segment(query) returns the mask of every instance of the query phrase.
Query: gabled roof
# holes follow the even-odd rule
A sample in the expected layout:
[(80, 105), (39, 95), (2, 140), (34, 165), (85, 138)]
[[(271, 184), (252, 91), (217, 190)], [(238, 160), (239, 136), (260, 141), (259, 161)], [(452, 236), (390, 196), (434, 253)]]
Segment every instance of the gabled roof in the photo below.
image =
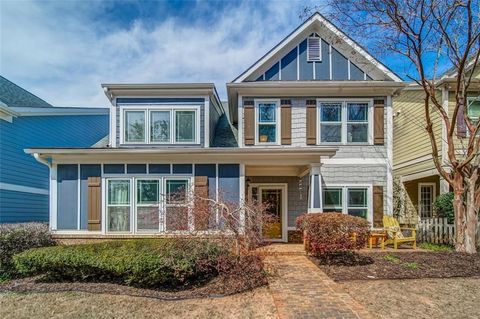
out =
[(345, 34), (327, 19), (318, 12), (316, 12), (301, 25), (297, 28), (244, 72), (231, 82), (238, 83), (245, 81), (260, 68), (264, 67), (279, 58), (282, 53), (285, 53), (285, 48), (293, 43), (303, 39), (307, 35), (311, 32), (317, 32), (322, 36), (327, 36), (340, 42), (335, 44), (338, 50), (348, 58), (353, 58), (352, 51), (358, 53), (355, 57), (357, 63), (361, 63), (370, 64), (373, 68), (375, 73), (381, 75), (387, 80), (398, 82), (402, 82), (402, 79), (391, 70), (375, 58), (364, 48)]
[(7, 107), (35, 107), (42, 108), (53, 107), (53, 106), (35, 95), (12, 82), (0, 75), (0, 101), (4, 103)]

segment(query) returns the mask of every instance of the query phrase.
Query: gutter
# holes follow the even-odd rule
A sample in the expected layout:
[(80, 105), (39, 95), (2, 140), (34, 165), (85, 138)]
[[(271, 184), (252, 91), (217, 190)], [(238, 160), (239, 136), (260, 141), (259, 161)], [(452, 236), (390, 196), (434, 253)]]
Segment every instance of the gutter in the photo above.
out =
[(39, 162), (45, 165), (50, 169), (51, 167), (51, 163), (45, 159), (41, 157), (40, 157), (39, 153), (34, 153), (32, 154), (35, 159)]

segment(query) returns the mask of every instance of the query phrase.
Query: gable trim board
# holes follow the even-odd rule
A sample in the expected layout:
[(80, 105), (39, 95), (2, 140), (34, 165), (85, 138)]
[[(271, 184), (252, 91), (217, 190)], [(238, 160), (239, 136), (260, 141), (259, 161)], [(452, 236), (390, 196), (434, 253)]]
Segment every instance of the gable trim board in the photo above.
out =
[[(308, 35), (309, 29), (313, 28), (317, 28), (320, 30), (311, 30), (321, 34), (327, 31), (331, 33), (331, 37), (336, 37), (341, 39), (348, 47), (348, 49), (352, 49), (359, 53), (361, 58), (365, 61), (373, 65), (391, 81), (402, 82), (402, 79), (367, 52), (364, 48), (341, 31), (327, 19), (319, 13), (317, 11), (307, 20), (261, 58), (235, 79), (231, 82), (236, 83), (244, 82), (261, 68), (265, 68), (265, 65), (270, 65), (275, 61), (281, 59), (279, 55), (283, 53), (288, 54), (294, 47), (288, 47), (292, 42), (299, 41)], [(346, 54), (347, 49), (343, 50)]]

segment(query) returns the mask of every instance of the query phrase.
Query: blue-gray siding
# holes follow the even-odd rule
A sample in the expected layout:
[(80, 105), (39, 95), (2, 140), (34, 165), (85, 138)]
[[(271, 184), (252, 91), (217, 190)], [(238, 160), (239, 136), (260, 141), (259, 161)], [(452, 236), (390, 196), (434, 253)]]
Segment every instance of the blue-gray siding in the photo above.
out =
[(255, 81), (266, 81), (270, 80), (275, 81), (279, 80), (286, 81), (294, 81), (299, 80), (303, 81), (312, 80), (364, 80), (364, 72), (350, 60), (350, 79), (348, 72), (348, 59), (327, 42), (323, 38), (321, 42), (322, 58), (321, 62), (307, 62), (307, 39), (304, 40), (278, 60), (273, 62), (269, 68), (262, 74), (255, 79)]
[[(44, 165), (39, 163), (30, 155), (24, 153), (24, 148), (41, 147), (87, 147), (95, 143), (108, 133), (108, 115), (73, 115), (71, 116), (34, 116), (14, 118), (12, 123), (0, 120), (0, 182), (5, 183), (42, 189), (48, 191), (49, 185), (49, 169)], [(25, 192), (7, 191), (3, 190), (0, 202), (0, 222), (41, 221), (48, 221), (48, 196)]]

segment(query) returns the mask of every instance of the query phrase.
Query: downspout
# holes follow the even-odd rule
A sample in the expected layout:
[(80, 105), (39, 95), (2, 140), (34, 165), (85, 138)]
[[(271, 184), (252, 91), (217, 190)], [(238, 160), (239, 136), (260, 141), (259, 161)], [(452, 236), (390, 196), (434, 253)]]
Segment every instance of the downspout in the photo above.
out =
[(50, 168), (51, 168), (51, 163), (47, 160), (41, 157), (40, 157), (39, 153), (33, 153), (33, 157), (39, 162), (45, 165)]

